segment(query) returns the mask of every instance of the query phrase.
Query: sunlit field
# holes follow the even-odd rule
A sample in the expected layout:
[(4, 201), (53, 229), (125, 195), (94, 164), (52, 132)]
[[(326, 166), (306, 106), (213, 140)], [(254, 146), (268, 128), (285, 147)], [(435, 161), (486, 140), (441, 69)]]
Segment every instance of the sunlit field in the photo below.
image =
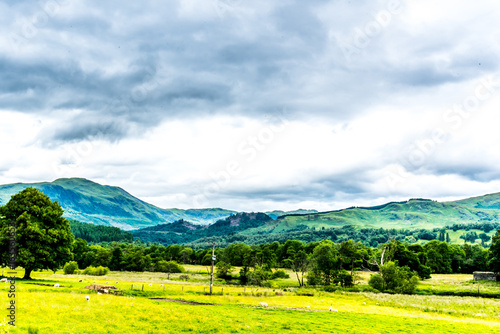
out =
[[(34, 281), (18, 281), (16, 289), (16, 328), (7, 325), (8, 284), (0, 283), (0, 302), (4, 313), (0, 315), (0, 333), (185, 333), (373, 333), (490, 333), (498, 333), (500, 329), (500, 300), (493, 298), (417, 295), (397, 295), (336, 291), (331, 293), (312, 289), (297, 289), (293, 276), (276, 284), (282, 287), (290, 282), (291, 288), (268, 288), (215, 284), (212, 296), (208, 295), (209, 289), (207, 267), (187, 266), (189, 279), (181, 281), (179, 274), (171, 275), (169, 281), (165, 273), (147, 273), (113, 272), (105, 276), (64, 275), (60, 272), (33, 272)], [(437, 275), (421, 284), (418, 289), (447, 289), (464, 284), (479, 285), (470, 283), (473, 275)], [(98, 294), (83, 287), (94, 283), (114, 285), (123, 292), (121, 296)], [(500, 294), (500, 286), (495, 283), (480, 283), (480, 289), (489, 289)], [(364, 284), (369, 277), (369, 273), (360, 273), (360, 285)], [(269, 307), (259, 307), (259, 302), (266, 302)], [(54, 283), (60, 283), (60, 288), (52, 287)], [(329, 312), (330, 306), (339, 312)], [(150, 299), (162, 298), (170, 301)]]

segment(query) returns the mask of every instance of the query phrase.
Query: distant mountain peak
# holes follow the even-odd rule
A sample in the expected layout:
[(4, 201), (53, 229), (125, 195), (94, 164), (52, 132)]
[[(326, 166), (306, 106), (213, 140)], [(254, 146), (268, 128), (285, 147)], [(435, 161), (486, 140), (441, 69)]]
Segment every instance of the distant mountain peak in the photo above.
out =
[(64, 216), (68, 218), (83, 222), (101, 225), (109, 225), (128, 230), (160, 224), (170, 223), (184, 219), (196, 224), (209, 224), (225, 218), (234, 213), (234, 211), (219, 209), (194, 209), (190, 210), (172, 209), (162, 209), (139, 199), (119, 187), (103, 185), (84, 178), (60, 178), (50, 182), (28, 183), (19, 183), (0, 186), (0, 205), (4, 205), (9, 201), (11, 196), (28, 187), (33, 187), (39, 189), (53, 200), (57, 200), (65, 211)]

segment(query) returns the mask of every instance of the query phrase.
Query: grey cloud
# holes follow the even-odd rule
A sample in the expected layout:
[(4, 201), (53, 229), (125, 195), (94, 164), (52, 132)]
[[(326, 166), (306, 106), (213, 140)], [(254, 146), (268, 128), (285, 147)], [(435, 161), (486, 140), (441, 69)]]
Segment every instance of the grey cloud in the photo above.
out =
[(72, 120), (70, 127), (65, 127), (60, 130), (55, 132), (51, 139), (58, 141), (77, 141), (87, 139), (105, 139), (113, 141), (116, 141), (126, 136), (129, 132), (126, 124), (121, 123), (120, 121), (114, 120), (96, 123), (87, 120), (78, 121)]
[[(222, 19), (216, 15), (185, 19), (179, 16), (179, 1), (163, 2), (123, 3), (119, 6), (95, 1), (74, 9), (69, 15), (55, 15), (38, 35), (27, 43), (48, 51), (31, 58), (0, 56), (0, 102), (4, 107), (27, 113), (49, 112), (57, 114), (73, 109), (81, 110), (82, 114), (66, 122), (66, 128), (51, 129), (53, 136), (44, 140), (71, 141), (92, 136), (92, 124), (108, 124), (111, 117), (122, 122), (119, 128), (108, 126), (109, 141), (131, 135), (130, 128), (146, 129), (158, 125), (164, 120), (220, 113), (238, 113), (253, 117), (260, 117), (285, 107), (296, 118), (315, 117), (349, 120), (366, 111), (368, 107), (401, 96), (411, 98), (413, 88), (433, 90), (436, 85), (464, 80), (479, 76), (476, 58), (480, 58), (484, 71), (494, 69), (498, 61), (495, 52), (470, 51), (462, 52), (452, 48), (462, 37), (448, 34), (444, 37), (427, 35), (410, 39), (403, 23), (396, 20), (371, 42), (359, 59), (349, 63), (329, 36), (330, 30), (348, 36), (354, 29), (373, 19), (372, 13), (385, 8), (386, 2), (312, 1), (293, 1), (275, 6), (269, 11), (262, 11), (259, 2), (251, 3), (240, 1), (228, 2), (235, 10), (239, 7), (252, 9), (256, 13), (234, 15), (229, 12)], [(333, 4), (339, 9), (332, 12), (332, 22), (322, 22), (316, 13), (326, 4)], [(450, 63), (437, 64), (432, 57), (440, 53), (450, 56)], [(32, 10), (36, 12), (38, 4), (31, 2)], [(74, 128), (73, 123), (85, 124)], [(66, 9), (74, 8), (68, 3)], [(94, 123), (82, 122), (92, 119)]]
[(426, 165), (417, 170), (418, 173), (432, 174), (437, 176), (452, 175), (456, 175), (472, 181), (481, 182), (485, 183), (500, 179), (500, 173), (496, 167), (497, 166), (490, 166), (484, 163), (474, 162), (464, 163), (463, 161), (454, 163), (439, 161), (430, 161)]
[(258, 199), (261, 201), (269, 201), (274, 202), (289, 201), (293, 202), (310, 201), (329, 202), (344, 201), (348, 198), (356, 198), (369, 197), (370, 194), (365, 185), (371, 181), (367, 174), (371, 167), (367, 166), (364, 167), (356, 168), (349, 172), (339, 173), (314, 177), (307, 181), (299, 184), (277, 185), (238, 189), (229, 189), (222, 191), (214, 197), (224, 196), (228, 198), (237, 199), (244, 201), (252, 201), (252, 199)]

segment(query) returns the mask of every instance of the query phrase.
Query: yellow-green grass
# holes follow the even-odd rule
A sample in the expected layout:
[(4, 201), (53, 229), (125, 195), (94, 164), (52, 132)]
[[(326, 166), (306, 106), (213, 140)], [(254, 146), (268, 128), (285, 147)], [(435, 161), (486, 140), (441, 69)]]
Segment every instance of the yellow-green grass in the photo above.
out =
[[(41, 333), (179, 333), (187, 332), (204, 333), (405, 333), (465, 333), (469, 332), (496, 333), (500, 331), (500, 300), (493, 299), (428, 296), (414, 296), (343, 292), (329, 293), (310, 289), (286, 291), (279, 289), (218, 285), (214, 287), (215, 295), (209, 296), (207, 284), (164, 281), (165, 274), (113, 272), (103, 277), (95, 277), (97, 283), (103, 284), (107, 281), (121, 289), (130, 296), (130, 285), (144, 286), (145, 295), (215, 304), (211, 305), (194, 305), (152, 300), (145, 297), (98, 295), (82, 288), (93, 281), (94, 277), (56, 274), (49, 272), (34, 272), (34, 282), (20, 281), (16, 283), (17, 327), (12, 333), (36, 332)], [(432, 285), (448, 285), (470, 280), (471, 275), (438, 275), (428, 282)], [(8, 284), (0, 284), (0, 305), (8, 305)], [(29, 284), (34, 283), (50, 284), (59, 281), (60, 288)], [(258, 302), (267, 302), (269, 309), (258, 308)], [(369, 273), (360, 273), (363, 283), (369, 278)], [(6, 306), (4, 314), (0, 314), (0, 322), (5, 323)], [(338, 313), (328, 312), (330, 305), (337, 309)], [(87, 294), (91, 297), (89, 303), (84, 299)], [(0, 334), (3, 329), (9, 326), (0, 326)], [(80, 277), (85, 281), (77, 282)]]
[[(475, 233), (479, 235), (480, 234), (485, 233), (484, 231), (475, 229), (472, 229), (467, 231), (465, 230), (459, 230), (455, 231), (451, 230), (446, 230), (450, 237), (450, 242), (454, 244), (461, 244), (459, 245), (465, 244), (465, 240), (459, 237), (470, 232), (477, 232)], [(493, 230), (485, 234), (488, 234), (491, 238), (492, 237), (496, 234), (497, 230)], [(481, 239), (476, 239), (475, 243), (480, 245), (481, 243)], [(469, 241), (468, 244), (472, 244)]]
[[(476, 296), (500, 299), (500, 282), (484, 281), (474, 281), (472, 274), (432, 274), (432, 278), (420, 281), (416, 289), (416, 294), (435, 295)], [(367, 272), (357, 272), (356, 276), (359, 286), (367, 285), (370, 277), (373, 273)]]
[(431, 294), (453, 294), (458, 295), (462, 294), (495, 297), (500, 298), (500, 282), (484, 281), (473, 281), (473, 275), (460, 274), (448, 275), (433, 274), (431, 278), (420, 282), (417, 291), (424, 292)]

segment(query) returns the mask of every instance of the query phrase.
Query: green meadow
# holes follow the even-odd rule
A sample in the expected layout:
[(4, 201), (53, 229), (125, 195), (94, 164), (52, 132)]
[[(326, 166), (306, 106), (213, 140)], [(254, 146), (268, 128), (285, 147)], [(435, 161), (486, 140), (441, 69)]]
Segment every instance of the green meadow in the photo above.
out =
[[(33, 281), (16, 281), (16, 327), (7, 326), (8, 284), (0, 283), (0, 302), (4, 311), (0, 316), (0, 333), (252, 333), (472, 333), (498, 333), (500, 329), (500, 298), (489, 298), (428, 295), (422, 292), (429, 290), (455, 291), (480, 287), (500, 296), (500, 285), (496, 283), (471, 283), (472, 275), (437, 275), (419, 285), (420, 295), (396, 295), (341, 291), (329, 292), (311, 289), (297, 289), (292, 278), (279, 282), (280, 288), (268, 288), (215, 284), (212, 295), (208, 295), (209, 289), (207, 268), (199, 266), (188, 266), (190, 280), (182, 281), (179, 274), (170, 276), (168, 281), (166, 274), (156, 273), (112, 272), (105, 276), (64, 275), (60, 272), (33, 272)], [(99, 284), (112, 284), (123, 292), (122, 296), (99, 294), (83, 288), (95, 282)], [(370, 274), (360, 273), (359, 286), (364, 286)], [(268, 307), (259, 307), (260, 302), (268, 303)], [(329, 312), (330, 305), (339, 312)], [(155, 301), (151, 298), (169, 299)], [(52, 287), (59, 282), (60, 288)]]

